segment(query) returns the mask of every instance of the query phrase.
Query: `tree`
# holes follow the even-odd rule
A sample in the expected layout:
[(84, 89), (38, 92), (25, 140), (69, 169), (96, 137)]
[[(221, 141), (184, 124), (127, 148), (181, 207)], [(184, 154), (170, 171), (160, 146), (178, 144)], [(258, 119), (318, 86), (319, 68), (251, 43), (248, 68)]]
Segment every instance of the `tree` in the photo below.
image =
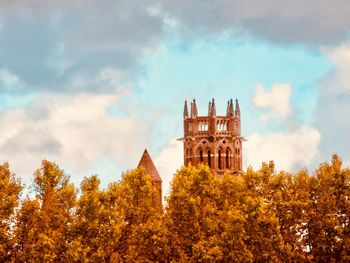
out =
[(0, 164), (0, 261), (2, 262), (9, 261), (11, 256), (15, 240), (12, 238), (13, 234), (12, 232), (13, 228), (12, 227), (15, 221), (15, 211), (19, 203), (19, 197), (22, 190), (22, 186), (20, 182), (10, 170), (8, 163)]
[(44, 160), (41, 167), (34, 174), (34, 186), (35, 198), (25, 200), (19, 212), (16, 230), (16, 240), (17, 246), (16, 261), (21, 262), (25, 262), (29, 261), (36, 262), (69, 262), (67, 251), (71, 240), (70, 233), (70, 229), (73, 219), (73, 210), (75, 206), (76, 198), (76, 191), (74, 186), (69, 181), (69, 176), (64, 173), (55, 163)]
[(167, 260), (164, 257), (166, 246), (164, 228), (162, 222), (162, 209), (157, 202), (157, 190), (152, 184), (151, 177), (146, 172), (144, 168), (139, 168), (123, 174), (119, 187), (111, 187), (107, 193), (111, 198), (111, 204), (114, 204), (120, 216), (120, 237), (117, 243), (118, 260), (130, 262), (139, 261), (154, 261), (163, 262)]
[(180, 168), (174, 177), (171, 186), (171, 192), (167, 201), (166, 216), (166, 226), (170, 236), (173, 254), (171, 256), (174, 260), (183, 262), (188, 261), (214, 261), (221, 260), (223, 253), (217, 242), (220, 229), (220, 212), (221, 203), (219, 187), (220, 183), (220, 179), (206, 166), (200, 165), (197, 167), (191, 166)]
[(249, 237), (246, 232), (247, 225), (246, 204), (245, 196), (247, 188), (242, 175), (238, 174), (233, 175), (226, 172), (222, 178), (220, 184), (220, 198), (222, 201), (222, 208), (220, 208), (221, 233), (217, 241), (219, 243), (223, 253), (222, 262), (249, 262), (253, 261), (254, 257), (248, 245), (249, 243)]
[(310, 178), (310, 205), (308, 211), (307, 231), (306, 240), (309, 253), (314, 261), (321, 262), (345, 262), (350, 260), (350, 234), (350, 202), (349, 198), (350, 194), (350, 170), (342, 168), (342, 161), (337, 155), (333, 155), (332, 160), (330, 164), (326, 163), (321, 164), (316, 170), (314, 176)]
[(280, 172), (271, 178), (269, 185), (270, 193), (270, 200), (276, 215), (279, 221), (280, 229), (281, 234), (286, 247), (290, 250), (286, 254), (284, 259), (293, 262), (303, 262), (308, 260), (308, 256), (305, 250), (306, 244), (304, 237), (307, 232), (306, 226), (308, 209), (310, 204), (310, 193), (309, 195), (310, 177), (306, 170), (302, 170), (294, 175), (284, 172)]
[(113, 193), (119, 188), (118, 184), (114, 183), (110, 185), (108, 191), (102, 191), (99, 189), (100, 181), (97, 176), (90, 176), (92, 177), (85, 178), (81, 184), (81, 194), (77, 204), (75, 219), (72, 228), (73, 241), (69, 251), (72, 261), (79, 262), (87, 261), (92, 262), (110, 262), (113, 257), (117, 247), (116, 243), (120, 236), (121, 218), (116, 204), (116, 200), (113, 196)]
[(280, 224), (279, 219), (276, 213), (276, 208), (271, 197), (270, 181), (275, 177), (274, 165), (271, 161), (269, 165), (263, 163), (261, 169), (256, 172), (254, 172), (252, 168), (248, 168), (247, 172), (243, 174), (243, 179), (245, 182), (246, 189), (243, 194), (242, 203), (242, 209), (246, 219), (245, 227), (246, 243), (247, 247), (254, 257), (253, 260), (257, 262), (279, 262), (288, 260), (289, 251), (289, 247), (285, 245), (283, 238), (280, 231)]

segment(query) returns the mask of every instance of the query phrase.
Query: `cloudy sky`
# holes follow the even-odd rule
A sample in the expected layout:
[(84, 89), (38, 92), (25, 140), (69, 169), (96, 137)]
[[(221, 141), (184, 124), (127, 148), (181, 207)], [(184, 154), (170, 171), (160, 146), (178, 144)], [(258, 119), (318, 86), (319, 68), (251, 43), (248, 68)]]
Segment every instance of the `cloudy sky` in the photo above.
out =
[(98, 174), (105, 185), (120, 178), (122, 172), (136, 167), (144, 148), (148, 148), (164, 181), (165, 192), (173, 172), (182, 165), (182, 145), (176, 139), (182, 136), (182, 113), (184, 99), (197, 98), (200, 114), (206, 114), (207, 104), (212, 97), (216, 98), (217, 112), (224, 115), (227, 99), (239, 98), (242, 114), (242, 135), (248, 139), (244, 146), (244, 165), (258, 168), (262, 161), (275, 160), (278, 169), (293, 171), (302, 168), (314, 169), (320, 162), (330, 159), (332, 153), (339, 153), (346, 164), (350, 164), (350, 43), (350, 2), (342, 1), (291, 0), (285, 1), (214, 0), (170, 1), (146, 0), (77, 1), (73, 0), (35, 1), (0, 0), (0, 159), (9, 161), (15, 173), (29, 186), (34, 170), (40, 167), (43, 158), (57, 162), (71, 177), (78, 186), (84, 176)]

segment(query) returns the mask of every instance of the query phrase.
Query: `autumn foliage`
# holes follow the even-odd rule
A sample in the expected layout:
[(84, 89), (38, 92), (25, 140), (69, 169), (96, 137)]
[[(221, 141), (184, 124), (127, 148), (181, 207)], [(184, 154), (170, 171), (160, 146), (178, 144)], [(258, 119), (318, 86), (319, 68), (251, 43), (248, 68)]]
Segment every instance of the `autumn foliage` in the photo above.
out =
[(254, 171), (250, 168), (242, 174), (227, 174), (220, 176), (213, 174), (209, 168), (203, 165), (183, 167), (175, 173), (171, 186), (170, 193), (163, 208), (155, 203), (156, 191), (152, 185), (151, 178), (142, 168), (124, 173), (121, 181), (112, 183), (105, 189), (101, 189), (99, 177), (95, 176), (84, 178), (78, 190), (70, 181), (70, 177), (54, 163), (44, 160), (42, 166), (34, 173), (33, 196), (20, 199), (23, 186), (11, 171), (7, 163), (0, 165), (0, 262), (350, 262), (350, 169), (342, 167), (341, 159), (335, 154), (330, 163), (323, 163), (312, 173), (302, 170), (294, 174), (283, 172), (276, 172), (273, 163), (263, 164), (260, 170)]

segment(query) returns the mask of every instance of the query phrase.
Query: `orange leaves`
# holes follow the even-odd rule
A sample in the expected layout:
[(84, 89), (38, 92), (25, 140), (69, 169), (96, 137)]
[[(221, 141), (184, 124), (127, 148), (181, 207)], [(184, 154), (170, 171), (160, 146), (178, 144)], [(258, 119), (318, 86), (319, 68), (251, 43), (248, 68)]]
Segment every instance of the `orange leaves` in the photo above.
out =
[(86, 177), (81, 184), (79, 194), (67, 175), (54, 163), (43, 160), (42, 167), (35, 172), (34, 183), (35, 196), (19, 201), (22, 186), (10, 171), (7, 163), (0, 166), (0, 262), (202, 262), (349, 262), (350, 246), (350, 170), (342, 167), (341, 159), (334, 154), (331, 162), (321, 164), (311, 176), (305, 169), (295, 174), (275, 171), (273, 163), (263, 164), (261, 169), (257, 171), (249, 170), (241, 174), (225, 174), (219, 177), (205, 165), (183, 167), (177, 171), (173, 179), (171, 191), (164, 209), (156, 202), (158, 193), (152, 182), (151, 177), (141, 168), (124, 173), (121, 181), (112, 183), (105, 189), (100, 189), (100, 179), (96, 176)]

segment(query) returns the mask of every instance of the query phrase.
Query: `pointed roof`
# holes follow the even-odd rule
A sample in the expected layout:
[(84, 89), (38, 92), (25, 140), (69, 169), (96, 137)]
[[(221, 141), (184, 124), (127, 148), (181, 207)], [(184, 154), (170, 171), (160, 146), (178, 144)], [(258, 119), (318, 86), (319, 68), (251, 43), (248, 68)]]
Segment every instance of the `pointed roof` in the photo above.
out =
[(184, 119), (188, 118), (189, 114), (188, 112), (187, 101), (185, 100), (184, 108), (184, 112), (183, 115)]
[(212, 98), (211, 109), (211, 116), (216, 116), (216, 108), (214, 98)]
[(191, 104), (191, 118), (194, 118), (198, 116), (197, 108), (195, 99), (193, 99), (193, 102)]
[(145, 168), (146, 172), (151, 176), (152, 181), (157, 181), (162, 182), (162, 180), (147, 150), (146, 148), (141, 158), (137, 168), (141, 167), (141, 166)]
[(228, 102), (227, 111), (227, 116), (232, 117), (234, 116), (233, 104), (233, 100), (231, 98)]
[(240, 117), (240, 109), (239, 104), (237, 99), (236, 98), (235, 112), (236, 117)]
[(208, 110), (208, 116), (211, 116), (212, 109), (211, 105), (211, 101), (209, 101)]

